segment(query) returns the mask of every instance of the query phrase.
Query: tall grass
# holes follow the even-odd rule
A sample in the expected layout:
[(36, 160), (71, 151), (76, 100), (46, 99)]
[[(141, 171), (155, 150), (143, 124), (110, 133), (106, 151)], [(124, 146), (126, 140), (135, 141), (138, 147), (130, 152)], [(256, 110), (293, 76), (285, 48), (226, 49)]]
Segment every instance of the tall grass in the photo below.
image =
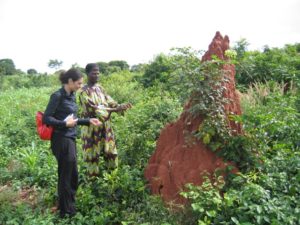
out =
[(239, 92), (240, 97), (241, 101), (242, 110), (247, 112), (247, 108), (251, 107), (252, 108), (256, 107), (260, 105), (265, 105), (268, 100), (275, 95), (279, 97), (290, 94), (291, 95), (295, 95), (297, 91), (297, 87), (294, 85), (292, 83), (287, 92), (287, 84), (285, 83), (278, 83), (273, 81), (269, 81), (264, 83), (260, 82), (256, 82), (251, 85), (245, 92)]

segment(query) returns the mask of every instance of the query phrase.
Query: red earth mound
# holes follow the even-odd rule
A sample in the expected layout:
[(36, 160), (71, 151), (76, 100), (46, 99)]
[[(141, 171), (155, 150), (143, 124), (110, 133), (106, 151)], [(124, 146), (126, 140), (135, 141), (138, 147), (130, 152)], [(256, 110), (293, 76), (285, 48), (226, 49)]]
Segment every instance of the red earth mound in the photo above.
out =
[[(175, 122), (167, 125), (162, 131), (158, 140), (156, 149), (154, 153), (151, 157), (145, 170), (145, 177), (148, 181), (152, 194), (160, 195), (165, 202), (171, 202), (183, 204), (187, 201), (179, 195), (180, 191), (184, 189), (185, 184), (190, 183), (197, 185), (202, 184), (201, 174), (206, 171), (212, 174), (217, 168), (224, 169), (229, 163), (225, 163), (222, 158), (218, 157), (204, 144), (200, 141), (194, 138), (191, 132), (198, 129), (203, 120), (201, 117), (191, 120), (188, 110), (190, 106), (187, 104), (179, 119)], [(228, 78), (229, 82), (224, 83), (226, 90), (223, 95), (231, 101), (225, 106), (227, 114), (241, 115), (241, 111), (239, 97), (236, 92), (234, 76), (235, 76), (235, 66), (229, 64), (222, 67), (223, 73)], [(226, 60), (225, 52), (229, 47), (229, 40), (228, 36), (223, 37), (218, 31), (209, 47), (209, 49), (202, 58), (202, 61), (211, 60), (211, 56), (215, 55), (221, 59)], [(234, 133), (241, 133), (241, 125), (233, 122), (229, 120), (229, 124)], [(194, 144), (186, 144), (192, 142)]]

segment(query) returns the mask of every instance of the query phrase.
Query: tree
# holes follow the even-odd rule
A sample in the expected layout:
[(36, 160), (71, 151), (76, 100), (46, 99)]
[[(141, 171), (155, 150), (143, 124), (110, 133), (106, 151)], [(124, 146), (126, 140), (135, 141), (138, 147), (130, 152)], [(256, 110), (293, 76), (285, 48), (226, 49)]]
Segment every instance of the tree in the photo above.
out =
[(105, 74), (103, 75), (108, 75), (109, 72), (108, 67), (109, 67), (108, 63), (104, 62), (97, 62), (96, 64), (98, 65), (100, 73)]
[[(236, 74), (236, 79), (238, 83), (246, 87), (251, 84), (255, 82), (259, 82), (274, 81), (282, 83), (285, 83), (287, 88), (294, 83), (300, 84), (300, 59), (299, 54), (297, 49), (299, 44), (295, 44), (293, 45), (287, 45), (282, 48), (271, 48), (266, 45), (264, 46), (263, 51), (244, 51), (241, 57), (237, 57)], [(238, 50), (243, 48), (237, 48)]]
[(121, 71), (121, 68), (117, 66), (109, 66), (108, 69), (108, 74), (117, 73)]
[(5, 75), (12, 75), (16, 73), (16, 69), (14, 63), (12, 59), (1, 59), (0, 62), (0, 74)]
[(144, 72), (146, 67), (146, 64), (138, 63), (140, 64), (133, 65), (131, 66), (130, 71), (133, 72)]
[(71, 67), (75, 69), (77, 69), (81, 71), (83, 74), (85, 71), (85, 69), (81, 67), (78, 63), (74, 63), (74, 65), (73, 63)]
[(243, 58), (244, 55), (247, 50), (247, 49), (249, 45), (249, 44), (245, 38), (243, 38), (241, 39), (234, 44), (236, 45), (232, 48), (237, 52), (237, 58), (238, 60), (242, 58)]
[(129, 68), (129, 66), (127, 62), (123, 60), (113, 60), (115, 61), (111, 61), (107, 64), (112, 67), (114, 67), (112, 66), (118, 67), (122, 70), (128, 70)]
[(52, 60), (49, 60), (48, 65), (49, 68), (57, 70), (62, 66), (63, 62), (64, 61), (60, 61), (56, 59)]
[(141, 82), (145, 87), (149, 87), (155, 84), (155, 82), (159, 81), (160, 82), (165, 83), (168, 81), (170, 74), (174, 71), (174, 67), (172, 65), (171, 61), (171, 57), (167, 56), (163, 54), (159, 54), (161, 55), (156, 56), (153, 62), (146, 66), (144, 74), (142, 78), (141, 77)]
[(30, 68), (32, 69), (28, 69), (27, 71), (27, 74), (34, 75), (32, 74), (37, 74), (38, 72), (34, 69)]

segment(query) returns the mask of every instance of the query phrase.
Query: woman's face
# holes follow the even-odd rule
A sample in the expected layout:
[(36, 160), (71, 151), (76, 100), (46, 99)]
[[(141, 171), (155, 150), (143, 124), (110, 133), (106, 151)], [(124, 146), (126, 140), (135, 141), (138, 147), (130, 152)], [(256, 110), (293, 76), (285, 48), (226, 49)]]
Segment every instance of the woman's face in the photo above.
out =
[(74, 81), (71, 79), (70, 78), (68, 84), (71, 91), (75, 92), (82, 87), (83, 83), (83, 78), (78, 79), (80, 80)]
[(88, 79), (90, 83), (94, 84), (98, 82), (99, 78), (99, 67), (93, 67), (92, 71), (88, 74)]

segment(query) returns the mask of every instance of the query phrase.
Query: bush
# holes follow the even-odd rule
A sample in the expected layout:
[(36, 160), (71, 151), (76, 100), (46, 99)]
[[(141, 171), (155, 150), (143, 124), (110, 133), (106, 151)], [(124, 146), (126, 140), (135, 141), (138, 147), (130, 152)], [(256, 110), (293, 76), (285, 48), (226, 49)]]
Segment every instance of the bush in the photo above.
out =
[(60, 85), (58, 77), (55, 75), (31, 74), (26, 75), (22, 74), (22, 75), (1, 76), (0, 77), (0, 90), (2, 91), (16, 89), (27, 88), (31, 88), (52, 87)]
[(158, 83), (166, 83), (168, 80), (170, 75), (174, 70), (174, 68), (171, 62), (171, 57), (163, 54), (159, 54), (161, 55), (156, 56), (154, 60), (150, 64), (146, 66), (145, 71), (143, 75), (140, 79), (140, 81), (143, 85), (145, 87), (149, 87), (153, 86)]
[(243, 56), (239, 57), (236, 67), (236, 79), (239, 84), (247, 87), (251, 85), (252, 83), (257, 82), (275, 81), (281, 83), (289, 84), (285, 87), (288, 89), (292, 83), (299, 83), (300, 75), (299, 43), (293, 45), (287, 45), (282, 48), (270, 48), (266, 46), (265, 47), (263, 52), (256, 51), (252, 51), (244, 52)]

